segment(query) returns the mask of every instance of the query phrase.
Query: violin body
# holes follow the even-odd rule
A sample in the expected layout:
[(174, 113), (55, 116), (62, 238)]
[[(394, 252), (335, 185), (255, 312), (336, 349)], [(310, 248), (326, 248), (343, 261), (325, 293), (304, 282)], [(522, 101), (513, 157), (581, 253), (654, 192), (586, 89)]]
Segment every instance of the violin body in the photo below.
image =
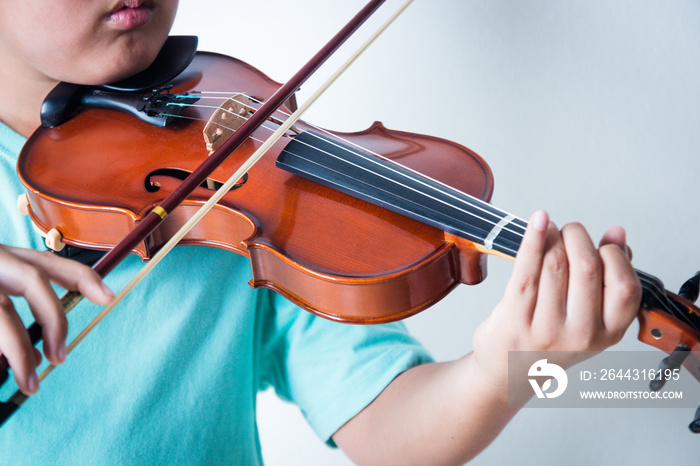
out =
[[(405, 318), (435, 303), (459, 283), (477, 284), (486, 277), (486, 258), (474, 244), (412, 219), (320, 185), (275, 167), (276, 157), (294, 136), (293, 132), (279, 141), (231, 192), (180, 242), (225, 248), (250, 257), (254, 287), (270, 287), (310, 311), (330, 319), (356, 323), (377, 323)], [(226, 98), (201, 100), (164, 128), (145, 123), (121, 111), (85, 108), (61, 126), (39, 129), (28, 141), (18, 163), (18, 171), (29, 192), (29, 212), (36, 227), (43, 232), (57, 229), (64, 243), (90, 249), (110, 249), (209, 155), (201, 132), (214, 111)], [(387, 129), (378, 122), (362, 132), (333, 134), (484, 201), (491, 199), (493, 179), (487, 163), (468, 148), (442, 139)], [(173, 93), (229, 90), (265, 100), (280, 86), (252, 66), (232, 58), (201, 51), (184, 72), (171, 82)], [(146, 260), (213, 194), (209, 187), (200, 187), (176, 209), (153, 234), (133, 251)], [(214, 185), (224, 182), (267, 138), (275, 124), (268, 121), (209, 177)], [(300, 121), (294, 127), (303, 132), (312, 128)], [(293, 99), (282, 110), (289, 113), (295, 109)]]

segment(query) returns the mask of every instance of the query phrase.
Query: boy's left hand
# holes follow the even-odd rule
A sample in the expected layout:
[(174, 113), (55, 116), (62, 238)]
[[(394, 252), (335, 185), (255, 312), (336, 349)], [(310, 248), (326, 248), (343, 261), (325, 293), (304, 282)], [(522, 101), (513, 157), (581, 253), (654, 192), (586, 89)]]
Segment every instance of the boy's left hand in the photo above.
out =
[[(600, 351), (619, 342), (639, 311), (641, 287), (636, 273), (631, 265), (624, 230), (618, 227), (612, 228), (605, 233), (597, 249), (581, 224), (570, 224), (559, 230), (548, 219), (546, 213), (539, 211), (533, 215), (516, 259), (514, 269), (503, 298), (488, 318), (477, 330), (474, 337), (474, 365), (493, 387), (507, 387), (508, 351)], [(566, 368), (584, 360), (583, 355), (572, 360), (556, 361)]]

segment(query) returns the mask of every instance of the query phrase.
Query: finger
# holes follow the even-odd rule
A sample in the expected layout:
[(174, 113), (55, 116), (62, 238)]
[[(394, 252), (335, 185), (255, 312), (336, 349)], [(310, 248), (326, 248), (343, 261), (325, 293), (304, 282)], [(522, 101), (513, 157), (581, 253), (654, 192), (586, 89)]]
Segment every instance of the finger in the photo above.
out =
[[(65, 358), (65, 340), (67, 332), (67, 322), (63, 308), (49, 281), (47, 273), (31, 264), (4, 250), (0, 250), (0, 293), (10, 295), (21, 296), (25, 298), (36, 321), (42, 328), (42, 336), (44, 340), (44, 351), (51, 364), (61, 364)], [(23, 333), (27, 334), (23, 327)]]
[(27, 249), (6, 247), (10, 253), (35, 266), (45, 271), (51, 281), (65, 289), (79, 292), (93, 303), (104, 305), (109, 304), (114, 298), (114, 294), (104, 283), (98, 274), (92, 269), (81, 263), (49, 253)]
[(565, 227), (562, 232), (569, 262), (569, 287), (567, 324), (577, 331), (579, 336), (590, 342), (594, 340), (603, 327), (602, 318), (603, 273), (602, 262), (597, 249), (583, 226), (579, 224), (570, 224)]
[(532, 216), (517, 254), (512, 274), (506, 289), (506, 299), (513, 299), (513, 305), (525, 310), (521, 316), (530, 322), (537, 299), (537, 295), (546, 242), (549, 219), (547, 213), (541, 210), (535, 212)]
[(33, 395), (38, 389), (38, 379), (35, 370), (38, 364), (35, 355), (36, 350), (32, 346), (25, 328), (10, 299), (5, 295), (0, 295), (0, 349), (6, 358), (13, 372), (14, 377), (20, 390), (27, 395)]
[(639, 311), (641, 300), (641, 285), (639, 279), (626, 254), (620, 248), (610, 245), (600, 248), (600, 256), (602, 260), (604, 278), (603, 299), (603, 322), (606, 332), (615, 343), (621, 339), (628, 327), (633, 322)]
[(604, 234), (599, 243), (599, 247), (601, 247), (610, 244), (614, 244), (621, 248), (628, 256), (631, 260), (632, 256), (632, 251), (626, 243), (626, 232), (622, 227), (618, 226), (614, 226), (607, 230)]
[(537, 304), (533, 320), (533, 326), (545, 335), (560, 331), (566, 319), (566, 310), (569, 273), (568, 259), (562, 236), (554, 224), (550, 223), (547, 236), (546, 248), (540, 278)]
[(36, 365), (37, 368), (40, 365), (43, 358), (41, 353), (37, 348), (33, 348), (34, 350), (34, 357)]

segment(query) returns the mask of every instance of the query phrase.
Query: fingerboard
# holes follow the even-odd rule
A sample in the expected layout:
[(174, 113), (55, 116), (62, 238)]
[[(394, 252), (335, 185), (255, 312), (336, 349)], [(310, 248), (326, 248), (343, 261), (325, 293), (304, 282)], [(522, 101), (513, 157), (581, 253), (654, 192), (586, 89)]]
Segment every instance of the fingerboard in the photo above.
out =
[(407, 168), (316, 131), (305, 131), (289, 142), (277, 159), (277, 167), (422, 222), (507, 255), (514, 257), (520, 244), (526, 226), (525, 222), (506, 213), (481, 200), (426, 177)]

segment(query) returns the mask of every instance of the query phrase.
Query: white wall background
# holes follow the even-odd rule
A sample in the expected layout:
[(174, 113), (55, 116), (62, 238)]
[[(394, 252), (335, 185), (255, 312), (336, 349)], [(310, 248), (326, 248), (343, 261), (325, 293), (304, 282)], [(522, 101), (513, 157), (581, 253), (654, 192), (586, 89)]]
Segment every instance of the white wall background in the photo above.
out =
[[(673, 290), (700, 267), (699, 220), (700, 100), (700, 3), (689, 0), (418, 0), (306, 116), (305, 120), (339, 131), (361, 130), (377, 119), (394, 128), (446, 137), (472, 148), (489, 162), (495, 175), (494, 204), (526, 218), (537, 208), (546, 208), (558, 224), (581, 220), (595, 239), (610, 225), (621, 224), (627, 228), (637, 268), (656, 274)], [(699, 463), (700, 438), (686, 430), (693, 410), (538, 410), (523, 411), (473, 464), (556, 464), (591, 465)], [(253, 64), (278, 81), (285, 81), (363, 5), (365, 0), (261, 0), (255, 1), (183, 0), (174, 33), (200, 35), (200, 48), (230, 54)], [(460, 288), (435, 307), (407, 321), (410, 328), (439, 359), (455, 358), (471, 350), (471, 334), (499, 299), (511, 269), (509, 262), (490, 258), (490, 277), (481, 286)], [(315, 438), (295, 407), (279, 403), (272, 393), (261, 394), (259, 419), (264, 456), (269, 465), (305, 465), (350, 464), (340, 451), (329, 449)], [(640, 350), (634, 326), (617, 349)], [(401, 1), (390, 0), (378, 16), (386, 17)], [(302, 88), (301, 101), (315, 88), (313, 82)]]

